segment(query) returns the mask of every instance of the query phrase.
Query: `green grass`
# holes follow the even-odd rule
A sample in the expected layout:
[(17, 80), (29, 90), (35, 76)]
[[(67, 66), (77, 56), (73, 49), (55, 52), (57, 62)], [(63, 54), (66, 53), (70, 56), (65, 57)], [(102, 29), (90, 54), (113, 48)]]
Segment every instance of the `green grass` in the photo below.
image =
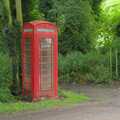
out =
[(58, 107), (67, 106), (73, 105), (75, 104), (89, 100), (89, 98), (83, 94), (80, 94), (69, 91), (63, 91), (58, 94), (65, 96), (64, 97), (63, 99), (51, 100), (46, 100), (32, 103), (24, 102), (19, 101), (21, 102), (11, 103), (0, 103), (0, 113), (9, 112), (15, 112), (29, 110), (36, 110), (45, 109)]

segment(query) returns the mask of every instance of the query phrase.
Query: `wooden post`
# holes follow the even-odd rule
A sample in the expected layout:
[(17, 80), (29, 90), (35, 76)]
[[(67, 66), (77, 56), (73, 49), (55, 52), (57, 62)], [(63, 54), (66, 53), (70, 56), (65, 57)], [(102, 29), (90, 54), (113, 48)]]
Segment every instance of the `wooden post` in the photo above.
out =
[(118, 51), (117, 47), (115, 51), (116, 61), (116, 79), (118, 79)]
[(110, 68), (111, 80), (112, 78), (112, 48), (110, 48)]

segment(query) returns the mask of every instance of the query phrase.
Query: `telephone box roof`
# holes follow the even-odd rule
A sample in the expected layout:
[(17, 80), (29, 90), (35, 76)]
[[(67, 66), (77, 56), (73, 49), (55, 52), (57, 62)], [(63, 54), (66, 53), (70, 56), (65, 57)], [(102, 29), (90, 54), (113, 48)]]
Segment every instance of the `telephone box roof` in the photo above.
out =
[(31, 24), (35, 26), (41, 24), (49, 24), (55, 27), (57, 27), (54, 23), (46, 21), (41, 21), (35, 20), (37, 21), (27, 22), (24, 24)]

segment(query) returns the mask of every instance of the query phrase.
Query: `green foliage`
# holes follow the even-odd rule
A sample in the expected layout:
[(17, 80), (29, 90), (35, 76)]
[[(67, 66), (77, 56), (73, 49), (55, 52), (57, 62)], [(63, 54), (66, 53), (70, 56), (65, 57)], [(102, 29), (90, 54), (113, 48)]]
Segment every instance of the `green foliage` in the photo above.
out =
[(40, 0), (39, 3), (39, 10), (43, 13), (44, 13), (46, 19), (49, 19), (50, 15), (49, 17), (49, 10), (51, 10), (53, 6), (53, 2), (55, 1), (52, 0)]
[(25, 21), (26, 22), (27, 21), (40, 20), (44, 18), (44, 14), (39, 10), (39, 6), (40, 2), (39, 0), (22, 0), (23, 6), (24, 22)]
[(8, 56), (8, 55), (1, 53), (0, 54), (0, 102), (10, 102), (14, 100), (14, 98), (11, 94), (10, 88), (12, 84), (12, 80), (11, 76), (12, 76), (11, 70), (11, 66), (9, 65), (11, 65), (10, 60)]
[(4, 39), (1, 31), (0, 33), (0, 51), (4, 53), (6, 52), (6, 49)]
[(0, 60), (0, 88), (3, 87), (10, 87), (12, 81), (11, 80), (11, 68), (10, 63), (11, 65), (9, 57), (7, 57), (9, 56), (2, 53), (0, 53), (0, 57), (1, 55)]
[(108, 68), (107, 68), (103, 65), (95, 65), (97, 66), (93, 66), (93, 69), (92, 67), (90, 73), (87, 74), (87, 77), (88, 81), (93, 82), (97, 84), (110, 84), (112, 81), (111, 77), (109, 76), (111, 76)]
[(7, 13), (5, 7), (3, 3), (4, 3), (3, 0), (1, 0), (0, 3), (0, 30), (1, 32), (2, 28), (6, 22), (8, 22), (7, 18), (6, 20), (7, 16)]
[(64, 80), (64, 82), (71, 82), (76, 81), (77, 78), (78, 82), (80, 78), (78, 77), (80, 77), (78, 73), (80, 71), (81, 59), (80, 61), (82, 54), (80, 53), (70, 53), (72, 54), (68, 55), (65, 57), (61, 55), (59, 57), (59, 78), (61, 81)]
[(70, 51), (77, 50), (85, 53), (86, 52), (90, 50), (93, 46), (93, 43), (95, 39), (95, 35), (96, 23), (95, 21), (93, 12), (91, 7), (88, 1), (78, 0), (62, 0), (60, 1), (54, 0), (53, 9), (52, 8), (49, 12), (49, 19), (52, 21), (57, 23), (60, 29), (60, 34), (59, 45), (60, 51), (62, 54), (72, 52)]
[(110, 83), (111, 81), (107, 59), (106, 57), (98, 52), (90, 52), (87, 54), (83, 54), (79, 52), (73, 52), (65, 56), (61, 56), (60, 54), (59, 61), (59, 79), (62, 83), (62, 81), (67, 82), (75, 82), (80, 83), (80, 81), (91, 82), (99, 84), (106, 83)]
[(3, 87), (1, 88), (0, 89), (0, 102), (3, 103), (15, 102), (16, 101), (15, 98), (11, 93), (10, 89), (9, 88), (5, 88)]
[(119, 58), (120, 60), (119, 55), (120, 48), (119, 50), (120, 45), (120, 41), (119, 43), (120, 37), (119, 31), (120, 25), (120, 8), (119, 10), (120, 5), (120, 1), (118, 0), (103, 0), (103, 1), (100, 6), (101, 9), (100, 14), (100, 22), (101, 26), (99, 30), (99, 37), (102, 32), (103, 36), (99, 38), (101, 38), (101, 39), (104, 43), (101, 49), (105, 50), (103, 51), (105, 52), (109, 52), (110, 60), (109, 59), (110, 63), (110, 67), (112, 76), (112, 80), (113, 79), (119, 80), (119, 74), (118, 74), (120, 70), (119, 64), (120, 66)]

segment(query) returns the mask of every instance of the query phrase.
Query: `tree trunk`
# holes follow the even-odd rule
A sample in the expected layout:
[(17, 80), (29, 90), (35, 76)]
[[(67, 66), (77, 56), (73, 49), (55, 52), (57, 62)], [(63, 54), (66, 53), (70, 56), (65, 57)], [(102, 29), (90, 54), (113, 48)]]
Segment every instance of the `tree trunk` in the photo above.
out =
[[(20, 27), (22, 27), (23, 25), (23, 21), (22, 8), (22, 1), (20, 0), (15, 0), (16, 6), (16, 18), (19, 23), (20, 23)], [(17, 72), (18, 70), (17, 76), (19, 79), (18, 83), (17, 81), (19, 92), (20, 94), (21, 90), (21, 86), (22, 88), (21, 83), (22, 85), (21, 80), (21, 64), (20, 66), (21, 62), (21, 54), (20, 53), (21, 49), (20, 48), (22, 47), (19, 46), (18, 52), (19, 50), (18, 54), (19, 53), (17, 56), (18, 63), (18, 67)], [(21, 29), (22, 28), (20, 28), (20, 29)]]
[(3, 0), (4, 4), (8, 17), (8, 21), (9, 27), (12, 27), (12, 19), (10, 6), (10, 0)]
[(17, 20), (20, 24), (22, 26), (23, 25), (23, 21), (22, 10), (22, 5), (21, 0), (15, 0), (16, 4), (16, 14)]
[(12, 70), (12, 81), (13, 79), (12, 84), (12, 93), (16, 95), (18, 94), (18, 90), (19, 82), (18, 84), (19, 79), (18, 74), (18, 65), (17, 54), (16, 43), (16, 39), (14, 35), (16, 33), (12, 32), (14, 31), (13, 21), (11, 13), (10, 4), (10, 0), (3, 0), (7, 15), (8, 19), (8, 31), (10, 31), (6, 33), (6, 38), (10, 43), (10, 45), (8, 49), (9, 49), (9, 55), (11, 60)]

